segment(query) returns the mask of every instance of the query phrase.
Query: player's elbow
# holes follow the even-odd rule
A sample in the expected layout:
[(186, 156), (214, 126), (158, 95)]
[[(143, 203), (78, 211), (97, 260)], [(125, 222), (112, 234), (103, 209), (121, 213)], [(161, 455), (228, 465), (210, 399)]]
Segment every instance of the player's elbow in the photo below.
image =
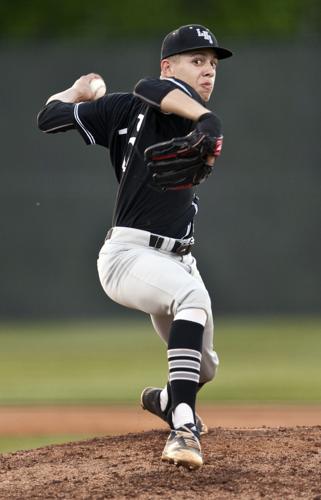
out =
[(44, 132), (51, 132), (53, 128), (56, 124), (57, 119), (56, 115), (55, 110), (52, 105), (50, 105), (46, 104), (39, 112), (37, 116), (37, 125), (40, 130)]
[(46, 116), (46, 107), (43, 107), (37, 115), (36, 122), (37, 120), (37, 125), (39, 129), (40, 130), (45, 132), (46, 130), (46, 121), (47, 123)]
[(47, 133), (51, 133), (64, 132), (70, 129), (74, 128), (74, 108), (73, 104), (65, 103), (56, 100), (50, 102), (43, 107), (40, 111), (37, 116), (37, 125), (40, 130)]

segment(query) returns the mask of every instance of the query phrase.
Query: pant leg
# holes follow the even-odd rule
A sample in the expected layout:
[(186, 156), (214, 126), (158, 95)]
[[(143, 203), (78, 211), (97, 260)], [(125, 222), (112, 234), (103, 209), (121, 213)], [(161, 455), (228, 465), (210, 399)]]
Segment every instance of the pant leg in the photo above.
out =
[(151, 315), (151, 319), (154, 329), (156, 332), (164, 342), (168, 346), (168, 342), (171, 325), (173, 320), (173, 316), (169, 315)]
[(101, 283), (107, 295), (116, 302), (127, 307), (133, 308), (154, 315), (174, 316), (178, 311), (188, 308), (197, 308), (205, 310), (206, 314), (210, 307), (210, 299), (204, 284), (191, 274), (191, 268), (179, 255), (159, 251), (149, 247), (130, 244), (121, 244), (108, 240), (101, 250), (98, 261), (98, 270)]
[(205, 310), (207, 318), (203, 336), (203, 344), (200, 383), (209, 382), (215, 375), (218, 364), (218, 358), (213, 348), (213, 322), (210, 298), (197, 267), (195, 258), (190, 254), (183, 257), (132, 244), (123, 244), (106, 241), (100, 253), (98, 261), (98, 270), (101, 283), (106, 293), (111, 299), (120, 304), (150, 314), (156, 331), (168, 345), (169, 331), (173, 318), (178, 311), (189, 308), (197, 308)]
[[(207, 321), (205, 325), (203, 336), (203, 341), (202, 358), (200, 376), (200, 383), (204, 383), (208, 382), (214, 378), (217, 372), (219, 364), (219, 359), (217, 353), (213, 350), (214, 334), (214, 325), (212, 309), (210, 306), (207, 317)], [(195, 258), (191, 253), (186, 258), (186, 262), (191, 268), (191, 273), (193, 277), (203, 284), (204, 288), (205, 285), (197, 267), (197, 262)]]

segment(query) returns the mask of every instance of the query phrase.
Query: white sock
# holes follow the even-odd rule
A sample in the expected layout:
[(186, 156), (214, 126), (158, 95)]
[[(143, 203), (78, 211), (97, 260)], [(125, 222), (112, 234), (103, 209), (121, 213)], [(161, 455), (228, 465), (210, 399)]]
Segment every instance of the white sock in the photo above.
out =
[(194, 415), (191, 407), (185, 403), (180, 403), (175, 409), (172, 413), (172, 419), (174, 428), (177, 429), (188, 423), (195, 423), (194, 420)]
[(165, 411), (166, 408), (168, 403), (168, 397), (167, 386), (165, 386), (165, 388), (161, 391), (160, 396), (160, 406), (162, 411)]
[(191, 309), (186, 309), (182, 310), (175, 315), (174, 320), (185, 320), (195, 322), (200, 324), (203, 326), (205, 326), (207, 319), (207, 315), (204, 310), (200, 309), (195, 309), (189, 308)]

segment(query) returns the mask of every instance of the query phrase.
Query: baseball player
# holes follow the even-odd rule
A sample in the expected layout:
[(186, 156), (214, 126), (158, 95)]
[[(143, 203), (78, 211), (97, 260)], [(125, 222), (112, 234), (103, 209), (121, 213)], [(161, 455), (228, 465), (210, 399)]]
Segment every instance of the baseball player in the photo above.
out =
[(98, 271), (101, 284), (108, 297), (120, 304), (149, 314), (155, 330), (167, 345), (168, 365), (168, 382), (164, 388), (149, 387), (144, 389), (141, 396), (142, 407), (167, 422), (171, 430), (162, 455), (162, 460), (192, 469), (198, 469), (203, 463), (199, 436), (207, 430), (205, 425), (195, 411), (196, 396), (199, 389), (214, 378), (219, 359), (213, 348), (213, 323), (210, 298), (197, 268), (196, 261), (192, 254), (194, 218), (198, 211), (199, 198), (195, 195), (194, 187), (207, 179), (222, 148), (222, 134), (220, 119), (205, 107), (213, 91), (218, 61), (233, 55), (228, 49), (220, 47), (213, 33), (204, 26), (191, 24), (175, 29), (164, 38), (161, 49), (160, 78), (144, 78), (137, 83), (133, 92), (109, 94), (97, 99), (91, 85), (92, 81), (100, 76), (93, 73), (80, 77), (70, 88), (50, 97), (38, 116), (38, 126), (43, 132), (54, 133), (77, 129), (87, 144), (98, 144), (109, 149), (111, 161), (119, 185), (112, 223), (98, 257)]

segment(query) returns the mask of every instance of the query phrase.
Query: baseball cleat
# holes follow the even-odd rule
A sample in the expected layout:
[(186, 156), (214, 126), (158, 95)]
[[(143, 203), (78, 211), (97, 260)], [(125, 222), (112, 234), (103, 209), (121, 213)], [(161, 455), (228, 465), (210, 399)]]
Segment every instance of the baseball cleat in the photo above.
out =
[(172, 430), (168, 438), (160, 460), (172, 463), (177, 466), (181, 465), (192, 470), (197, 469), (203, 465), (203, 461), (198, 433), (194, 424), (187, 424), (176, 430)]
[[(147, 387), (142, 391), (141, 396), (141, 406), (142, 408), (159, 417), (170, 425), (168, 418), (168, 407), (164, 412), (161, 408), (160, 403), (160, 394), (163, 389), (151, 387)], [(208, 427), (204, 423), (199, 415), (195, 414), (196, 420), (196, 424), (197, 432), (201, 435), (208, 433)]]

